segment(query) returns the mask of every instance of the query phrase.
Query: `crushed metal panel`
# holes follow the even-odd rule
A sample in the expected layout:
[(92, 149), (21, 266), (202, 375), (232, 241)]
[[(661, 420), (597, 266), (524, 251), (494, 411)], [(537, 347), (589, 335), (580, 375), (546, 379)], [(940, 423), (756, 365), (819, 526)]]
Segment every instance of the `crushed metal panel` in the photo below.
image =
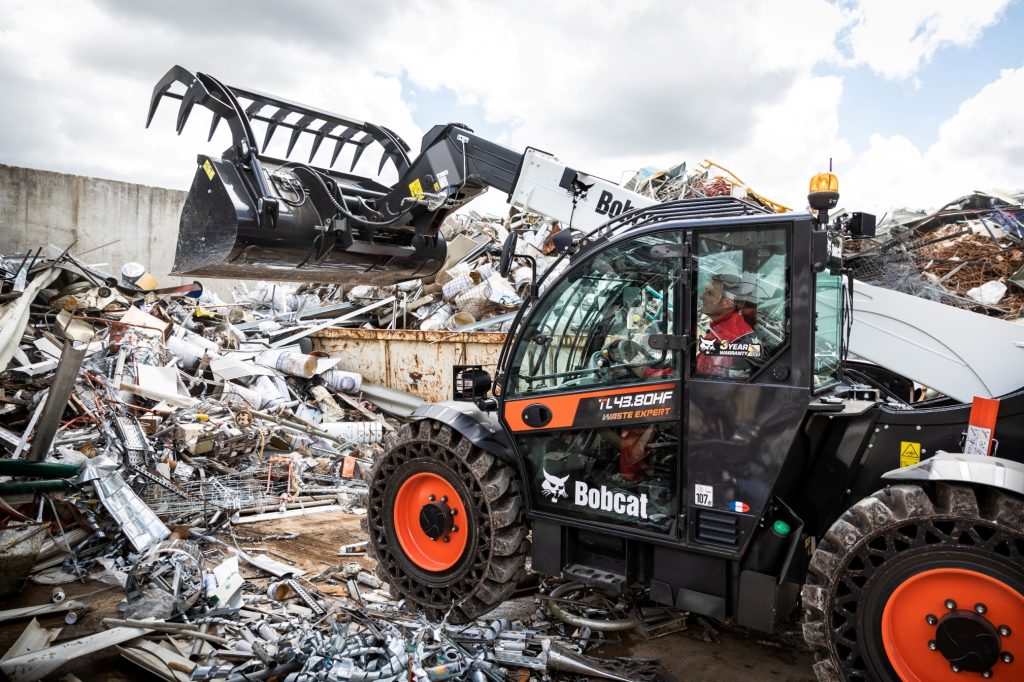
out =
[(0, 663), (0, 669), (11, 682), (31, 682), (40, 679), (69, 661), (140, 637), (153, 631), (152, 630), (132, 627), (119, 627), (59, 644), (36, 652), (32, 652), (11, 658)]
[(43, 628), (35, 617), (33, 618), (14, 644), (6, 651), (0, 661), (5, 661), (11, 658), (44, 649), (50, 647), (55, 639), (60, 635), (61, 628)]
[(102, 503), (107, 510), (119, 523), (122, 531), (137, 551), (143, 553), (170, 535), (170, 531), (145, 502), (134, 493), (117, 471), (118, 464), (106, 456), (92, 459), (84, 465), (76, 482), (81, 483), (92, 483)]

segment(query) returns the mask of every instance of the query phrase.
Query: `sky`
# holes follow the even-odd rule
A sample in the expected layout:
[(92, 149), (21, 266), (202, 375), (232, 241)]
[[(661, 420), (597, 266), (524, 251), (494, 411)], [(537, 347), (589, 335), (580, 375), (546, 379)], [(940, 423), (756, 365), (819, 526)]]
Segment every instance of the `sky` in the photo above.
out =
[[(420, 137), (435, 124), (458, 121), (497, 143), (519, 150), (531, 145), (549, 152), (576, 169), (621, 182), (638, 169), (712, 160), (730, 169), (760, 193), (799, 210), (805, 208), (808, 179), (833, 163), (845, 207), (882, 214), (895, 208), (933, 209), (976, 189), (1023, 190), (1024, 175), (1024, 0), (806, 0), (689, 2), (641, 0), (521, 0), (512, 4), (447, 0), (424, 3), (359, 0), (225, 1), (7, 0), (0, 5), (0, 163), (187, 190), (198, 153), (217, 155), (231, 143), (225, 127), (208, 143), (209, 113), (197, 111), (180, 137), (174, 131), (176, 102), (165, 101), (149, 130), (143, 126), (153, 87), (172, 65), (392, 129), (418, 151)], [(505, 196), (491, 191), (471, 207), (501, 213)], [(378, 165), (368, 158), (356, 169), (372, 175)]]

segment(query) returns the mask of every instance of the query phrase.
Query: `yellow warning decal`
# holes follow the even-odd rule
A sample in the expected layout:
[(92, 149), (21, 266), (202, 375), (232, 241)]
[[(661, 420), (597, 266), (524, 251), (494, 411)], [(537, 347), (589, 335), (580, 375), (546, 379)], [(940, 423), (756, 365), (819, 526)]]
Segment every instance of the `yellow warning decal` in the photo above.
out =
[(423, 196), (423, 190), (421, 182), (418, 178), (408, 184), (411, 196), (419, 198)]
[(211, 162), (207, 159), (203, 164), (203, 170), (207, 173), (208, 179), (212, 181), (215, 176), (215, 172)]
[(433, 185), (434, 192), (438, 192), (440, 189), (440, 184), (437, 182), (436, 181)]
[(900, 452), (900, 467), (906, 467), (920, 462), (921, 456), (921, 443), (917, 442), (913, 442), (901, 441)]

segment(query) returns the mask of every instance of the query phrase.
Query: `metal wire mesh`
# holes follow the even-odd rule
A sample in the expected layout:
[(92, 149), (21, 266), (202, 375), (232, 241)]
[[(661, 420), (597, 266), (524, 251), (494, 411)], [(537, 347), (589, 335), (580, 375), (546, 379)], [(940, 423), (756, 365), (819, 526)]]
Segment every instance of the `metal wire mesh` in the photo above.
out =
[(197, 514), (211, 514), (217, 511), (232, 511), (252, 507), (278, 504), (284, 495), (287, 480), (271, 480), (270, 490), (267, 486), (267, 468), (206, 478), (202, 480), (190, 481), (177, 486), (180, 493), (158, 485), (150, 484), (143, 490), (142, 499), (161, 517), (179, 517)]

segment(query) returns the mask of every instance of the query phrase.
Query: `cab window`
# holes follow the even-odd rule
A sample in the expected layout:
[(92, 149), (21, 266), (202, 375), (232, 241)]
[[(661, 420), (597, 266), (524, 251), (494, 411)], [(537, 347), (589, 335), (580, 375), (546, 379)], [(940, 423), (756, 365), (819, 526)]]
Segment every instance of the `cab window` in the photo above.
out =
[(681, 242), (681, 233), (673, 232), (636, 237), (598, 253), (571, 271), (544, 300), (520, 335), (513, 359), (507, 390), (508, 397), (553, 391), (653, 380), (673, 379), (679, 376), (678, 365), (672, 352), (652, 349), (648, 342), (651, 334), (674, 334), (677, 289), (682, 263), (680, 258), (661, 258), (651, 254), (654, 246)]
[(695, 377), (734, 380), (748, 380), (787, 340), (788, 328), (789, 293), (787, 271), (788, 253), (787, 230), (783, 227), (762, 227), (695, 233), (697, 283), (695, 307), (697, 311), (693, 373)]

